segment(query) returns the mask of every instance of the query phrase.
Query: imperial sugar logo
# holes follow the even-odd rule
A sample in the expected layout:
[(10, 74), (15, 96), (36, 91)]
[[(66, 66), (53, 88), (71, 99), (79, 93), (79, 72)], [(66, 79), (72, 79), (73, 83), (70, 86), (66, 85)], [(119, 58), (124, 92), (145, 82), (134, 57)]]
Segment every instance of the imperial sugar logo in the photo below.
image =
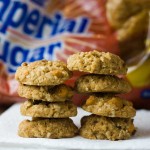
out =
[[(88, 19), (85, 17), (81, 17), (74, 19), (68, 19), (64, 17), (61, 13), (56, 13), (51, 16), (51, 17), (43, 15), (38, 9), (34, 9), (30, 10), (29, 11), (28, 4), (20, 2), (22, 1), (1, 0), (0, 1), (0, 11), (1, 9), (0, 15), (1, 27), (0, 32), (4, 34), (6, 33), (8, 28), (10, 27), (14, 29), (16, 29), (20, 27), (22, 28), (22, 33), (31, 36), (35, 38), (40, 38), (44, 37), (44, 30), (47, 28), (49, 28), (49, 34), (48, 32), (49, 37), (52, 37), (58, 34), (66, 32), (77, 33), (82, 33), (86, 31), (88, 24)], [(19, 11), (19, 16), (18, 14)]]
[[(11, 42), (8, 37), (7, 39), (7, 32), (11, 33), (12, 31), (16, 31), (11, 34), (18, 33), (24, 36), (21, 36), (22, 40), (25, 40), (24, 37), (29, 37), (25, 39), (27, 39), (31, 38), (37, 40), (43, 40), (56, 37), (56, 36), (61, 35), (65, 33), (80, 34), (86, 33), (89, 25), (89, 19), (86, 17), (78, 17), (74, 19), (66, 18), (61, 12), (57, 12), (53, 14), (49, 15), (47, 15), (38, 9), (39, 5), (41, 9), (44, 9), (44, 5), (46, 4), (46, 0), (34, 0), (26, 1), (22, 2), (21, 0), (0, 0), (0, 38), (3, 38), (0, 47), (0, 61), (6, 62), (5, 63), (9, 72), (15, 72), (16, 68), (24, 61), (30, 62), (33, 61), (41, 59), (48, 58), (53, 59), (53, 56), (56, 49), (62, 50), (63, 43), (60, 41), (51, 42), (51, 43), (44, 46), (31, 49), (26, 48), (21, 45), (22, 44), (18, 45), (16, 44)], [(32, 6), (35, 5), (35, 7), (31, 8), (29, 4), (31, 3), (32, 1)]]

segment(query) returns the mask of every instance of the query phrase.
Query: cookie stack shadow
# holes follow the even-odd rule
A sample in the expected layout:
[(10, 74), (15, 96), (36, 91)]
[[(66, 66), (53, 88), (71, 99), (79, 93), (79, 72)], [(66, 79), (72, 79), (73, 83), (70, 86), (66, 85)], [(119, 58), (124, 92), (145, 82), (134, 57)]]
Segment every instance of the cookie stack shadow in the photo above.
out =
[(19, 126), (18, 135), (22, 137), (49, 138), (63, 138), (72, 137), (76, 135), (78, 131), (78, 129), (73, 122), (69, 117), (77, 116), (77, 108), (70, 100), (74, 94), (72, 88), (63, 83), (72, 76), (72, 72), (68, 70), (65, 63), (58, 61), (51, 61), (41, 60), (43, 61), (38, 61), (28, 64), (24, 63), (18, 68), (16, 72), (15, 77), (20, 83), (18, 90), (18, 94), (22, 97), (29, 99), (21, 105), (20, 111), (22, 115), (32, 117), (32, 120), (25, 120), (21, 122)]
[(84, 93), (89, 95), (89, 98), (83, 103), (82, 108), (86, 111), (92, 113), (90, 116), (84, 116), (81, 120), (81, 127), (79, 132), (82, 137), (90, 139), (98, 139), (119, 140), (128, 139), (135, 133), (135, 129), (132, 118), (135, 116), (136, 112), (132, 105), (132, 103), (117, 96), (117, 94), (126, 93), (131, 91), (130, 85), (127, 81), (122, 78), (116, 77), (119, 75), (125, 75), (127, 72), (127, 68), (124, 62), (121, 58), (116, 55), (109, 53), (94, 51), (88, 52), (81, 52), (73, 55), (68, 58), (67, 63), (67, 67), (72, 71), (79, 71), (87, 73), (79, 77), (75, 84), (75, 88), (78, 93)]

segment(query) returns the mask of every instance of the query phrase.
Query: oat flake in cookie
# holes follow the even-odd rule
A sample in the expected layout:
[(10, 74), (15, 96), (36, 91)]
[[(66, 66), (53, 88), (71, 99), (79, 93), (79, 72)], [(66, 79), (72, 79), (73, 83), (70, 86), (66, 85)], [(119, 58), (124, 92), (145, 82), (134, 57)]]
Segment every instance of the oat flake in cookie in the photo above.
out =
[(21, 63), (23, 64), (19, 67), (18, 68), (15, 75), (16, 80), (23, 84), (32, 85), (44, 86), (55, 85), (61, 84), (71, 77), (72, 76), (72, 72), (69, 71), (65, 63), (60, 61), (52, 61), (43, 60), (39, 61), (36, 61), (29, 64), (27, 63)]
[(74, 54), (69, 57), (67, 61), (67, 67), (72, 71), (78, 71), (90, 73), (99, 74), (109, 74), (113, 75), (126, 74), (127, 72), (127, 68), (123, 60), (118, 56), (108, 52), (101, 52), (94, 50), (95, 51), (86, 52), (82, 52)]

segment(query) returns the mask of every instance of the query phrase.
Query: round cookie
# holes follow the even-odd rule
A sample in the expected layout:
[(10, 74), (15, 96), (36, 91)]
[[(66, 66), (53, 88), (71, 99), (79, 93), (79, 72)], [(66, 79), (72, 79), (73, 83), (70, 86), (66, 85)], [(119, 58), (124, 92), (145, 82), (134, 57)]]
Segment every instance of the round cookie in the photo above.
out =
[(91, 116), (86, 116), (81, 119), (81, 127), (79, 133), (82, 137), (90, 139), (101, 139), (116, 140), (121, 140), (130, 138), (135, 132), (135, 130), (136, 130), (134, 126), (133, 121), (132, 119), (114, 118), (105, 117), (94, 115), (89, 115)]
[(101, 52), (94, 50), (95, 51), (86, 52), (82, 52), (74, 54), (69, 57), (67, 61), (67, 67), (72, 71), (78, 71), (91, 73), (98, 74), (112, 74), (110, 75), (126, 74), (127, 72), (127, 66), (126, 66), (124, 61), (118, 56), (110, 53), (108, 52)]
[(131, 118), (135, 116), (136, 114), (136, 110), (133, 108), (132, 103), (119, 97), (111, 95), (105, 94), (106, 95), (103, 94), (99, 95), (92, 95), (86, 100), (85, 104), (82, 105), (82, 108), (86, 111), (90, 112), (97, 115), (109, 117), (129, 118)]
[(50, 138), (54, 139), (61, 138), (69, 138), (73, 137), (78, 134), (78, 129), (70, 118), (58, 119), (46, 119), (36, 118), (31, 121), (29, 120), (25, 120), (20, 123), (18, 133), (19, 136), (27, 138)]
[(63, 118), (72, 117), (77, 115), (77, 108), (72, 102), (68, 101), (62, 102), (64, 103), (60, 102), (50, 103), (49, 102), (37, 101), (27, 100), (29, 101), (26, 101), (21, 105), (20, 110), (21, 114), (25, 116), (37, 117), (50, 118)]
[(71, 99), (71, 97), (72, 97), (74, 93), (72, 88), (64, 84), (57, 85), (53, 87), (49, 86), (33, 86), (20, 84), (18, 88), (18, 92), (19, 96), (29, 99), (35, 100), (39, 100), (53, 102), (63, 102), (67, 100)]
[(123, 79), (119, 78), (115, 76), (107, 75), (100, 75), (90, 74), (86, 74), (88, 75), (84, 75), (78, 78), (75, 84), (75, 88), (78, 92), (82, 93), (97, 92), (104, 92), (121, 93), (127, 93), (131, 91), (131, 87), (129, 83)]
[(16, 80), (23, 84), (32, 85), (42, 86), (57, 85), (63, 83), (72, 76), (72, 72), (69, 71), (64, 62), (58, 61), (52, 61), (42, 60), (40, 61), (36, 61), (29, 64), (25, 63), (22, 63), (21, 67), (18, 67), (18, 68), (15, 75)]

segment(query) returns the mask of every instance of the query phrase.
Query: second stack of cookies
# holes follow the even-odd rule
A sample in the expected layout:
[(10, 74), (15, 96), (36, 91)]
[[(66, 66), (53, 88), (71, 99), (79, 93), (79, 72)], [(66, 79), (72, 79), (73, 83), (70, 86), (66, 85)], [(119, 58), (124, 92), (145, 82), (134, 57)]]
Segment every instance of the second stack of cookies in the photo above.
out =
[(53, 61), (41, 60), (43, 61), (38, 61), (28, 64), (23, 62), (22, 66), (18, 68), (16, 74), (16, 78), (20, 83), (18, 90), (18, 94), (22, 97), (29, 99), (24, 102), (21, 106), (20, 110), (22, 115), (32, 117), (32, 120), (25, 120), (20, 123), (18, 132), (19, 136), (26, 137), (31, 137), (52, 138), (57, 138), (72, 137), (76, 135), (78, 131), (77, 127), (76, 127), (73, 122), (69, 117), (77, 116), (77, 107), (72, 103), (70, 99), (72, 98), (73, 94), (73, 89), (63, 83), (72, 76), (72, 72), (67, 69), (66, 64), (60, 61)]
[(122, 78), (116, 77), (119, 75), (125, 75), (127, 72), (127, 68), (123, 60), (119, 56), (109, 53), (94, 51), (88, 52), (81, 52), (73, 55), (69, 57), (67, 63), (67, 67), (72, 71), (79, 71), (87, 73), (79, 77), (75, 83), (75, 87), (76, 91), (80, 93), (84, 93), (89, 95), (89, 97), (82, 106), (84, 110), (92, 113), (92, 115), (83, 117), (81, 121), (80, 135), (86, 138), (93, 139), (104, 139), (115, 140), (128, 139), (135, 131), (135, 129), (132, 118), (135, 116), (136, 112), (132, 105), (132, 103), (115, 95), (117, 94), (130, 92), (131, 88), (128, 82)]

